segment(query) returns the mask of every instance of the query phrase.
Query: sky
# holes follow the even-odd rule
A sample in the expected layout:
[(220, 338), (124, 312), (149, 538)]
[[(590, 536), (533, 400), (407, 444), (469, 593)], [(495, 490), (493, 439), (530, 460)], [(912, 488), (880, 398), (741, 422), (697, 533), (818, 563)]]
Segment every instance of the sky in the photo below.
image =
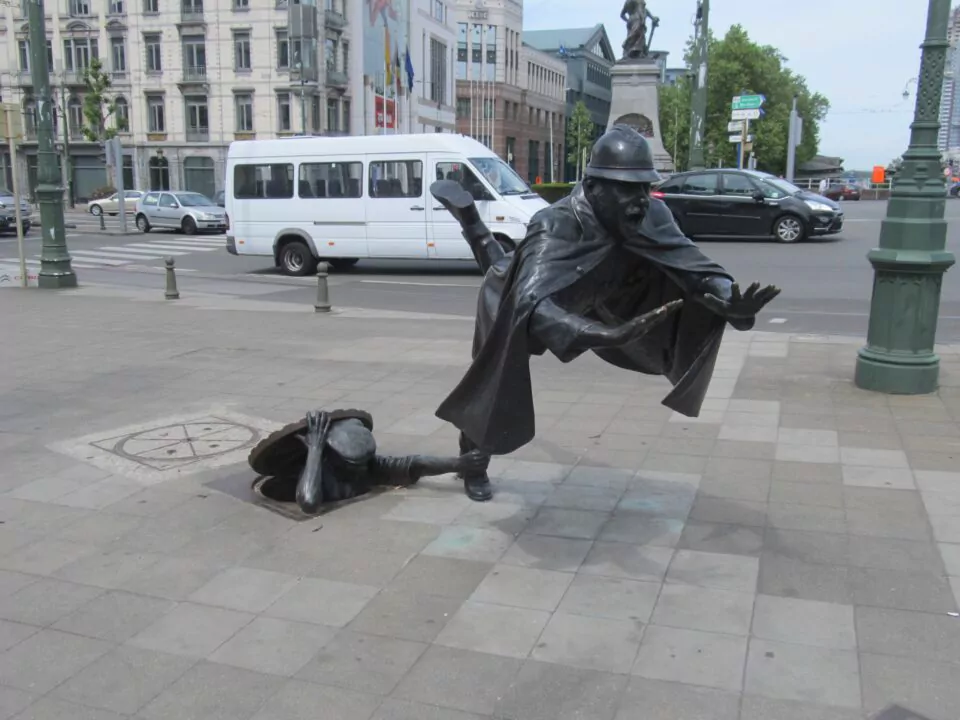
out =
[[(909, 82), (919, 74), (921, 45), (925, 29), (927, 2), (918, 0), (711, 0), (709, 21), (712, 32), (721, 38), (732, 24), (741, 24), (754, 42), (778, 46), (793, 71), (805, 77), (809, 88), (826, 96), (832, 107), (821, 127), (819, 152), (825, 155), (842, 157), (847, 170), (867, 170), (876, 165), (884, 165), (907, 150), (917, 82)], [(602, 21), (618, 58), (626, 29), (619, 16), (623, 0), (524, 0), (524, 28), (529, 30), (592, 26)], [(683, 66), (682, 54), (691, 32), (697, 0), (648, 0), (648, 9), (661, 20), (653, 40), (654, 49), (669, 52), (668, 66)], [(904, 101), (903, 92), (909, 84), (910, 98)]]

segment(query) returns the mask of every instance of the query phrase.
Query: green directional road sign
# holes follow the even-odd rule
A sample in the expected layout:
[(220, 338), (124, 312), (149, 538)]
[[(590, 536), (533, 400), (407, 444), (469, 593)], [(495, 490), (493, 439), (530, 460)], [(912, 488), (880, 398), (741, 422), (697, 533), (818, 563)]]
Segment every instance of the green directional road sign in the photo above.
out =
[(742, 110), (757, 109), (761, 108), (765, 101), (765, 96), (761, 95), (742, 95), (733, 97), (731, 106), (732, 110)]

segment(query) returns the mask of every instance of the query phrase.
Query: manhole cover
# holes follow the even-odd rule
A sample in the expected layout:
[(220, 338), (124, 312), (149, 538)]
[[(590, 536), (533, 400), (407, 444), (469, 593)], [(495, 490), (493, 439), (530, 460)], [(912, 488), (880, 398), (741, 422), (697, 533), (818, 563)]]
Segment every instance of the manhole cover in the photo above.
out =
[(158, 482), (179, 474), (194, 472), (244, 461), (249, 450), (268, 434), (278, 428), (278, 424), (259, 418), (253, 418), (230, 412), (216, 412), (204, 415), (160, 419), (151, 422), (54, 444), (51, 449), (72, 456), (108, 471), (150, 482)]
[(929, 720), (931, 719), (898, 705), (891, 705), (880, 712), (871, 720)]

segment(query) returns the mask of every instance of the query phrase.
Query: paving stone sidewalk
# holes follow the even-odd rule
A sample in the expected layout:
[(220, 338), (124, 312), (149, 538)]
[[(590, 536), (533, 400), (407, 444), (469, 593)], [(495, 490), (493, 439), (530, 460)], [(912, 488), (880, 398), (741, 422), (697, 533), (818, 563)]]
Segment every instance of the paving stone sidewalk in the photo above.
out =
[(13, 290), (0, 300), (0, 719), (277, 720), (865, 720), (894, 702), (932, 720), (957, 720), (960, 698), (960, 348), (943, 348), (942, 390), (928, 397), (891, 397), (859, 391), (849, 382), (858, 341), (758, 333), (728, 333), (703, 413), (695, 422), (662, 408), (666, 382), (619, 371), (589, 357), (565, 366), (547, 357), (534, 362), (538, 439), (494, 467), (496, 498), (488, 504), (471, 504), (451, 478), (431, 479), (412, 489), (382, 493), (308, 521), (290, 520), (252, 502), (245, 455), (261, 435), (315, 407), (359, 407), (372, 411), (382, 452), (454, 453), (457, 434), (432, 415), (468, 362), (470, 323), (372, 313), (323, 317), (221, 302), (211, 309), (66, 293)]

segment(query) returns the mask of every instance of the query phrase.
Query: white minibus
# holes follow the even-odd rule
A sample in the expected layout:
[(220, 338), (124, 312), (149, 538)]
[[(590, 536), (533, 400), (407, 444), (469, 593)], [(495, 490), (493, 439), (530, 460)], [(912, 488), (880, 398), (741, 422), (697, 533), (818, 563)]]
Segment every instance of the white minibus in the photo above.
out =
[(343, 137), (306, 137), (232, 142), (228, 152), (224, 201), (228, 217), (227, 249), (231, 254), (269, 256), (286, 275), (314, 274), (318, 260), (328, 261), (335, 270), (350, 267), (361, 259), (473, 259), (457, 221), (429, 194), (429, 185), (437, 179), (455, 179), (474, 195), (483, 220), (504, 246), (515, 247), (525, 236), (526, 226), (535, 212), (549, 205), (488, 147), (464, 135), (440, 133)]

